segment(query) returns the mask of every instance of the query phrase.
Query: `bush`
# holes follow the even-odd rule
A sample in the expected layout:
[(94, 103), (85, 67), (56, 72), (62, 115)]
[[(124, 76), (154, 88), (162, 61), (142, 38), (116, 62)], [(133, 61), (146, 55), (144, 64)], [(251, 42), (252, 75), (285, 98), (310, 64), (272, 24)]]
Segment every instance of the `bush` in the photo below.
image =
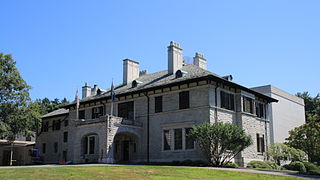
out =
[(181, 165), (181, 162), (179, 161), (172, 161), (172, 165), (177, 166)]
[(289, 169), (287, 170), (299, 171), (301, 173), (306, 173), (307, 171), (306, 172), (306, 167), (303, 165), (305, 164), (299, 161), (293, 161), (295, 162), (291, 162), (290, 164), (284, 166), (284, 168)]
[(193, 166), (194, 164), (192, 160), (188, 159), (183, 161), (182, 160), (181, 165), (186, 166)]
[(268, 169), (272, 169), (272, 167), (265, 162), (263, 161), (251, 161), (247, 164), (247, 168), (253, 168)]
[(276, 163), (275, 162), (265, 161), (266, 164), (270, 166), (272, 170), (282, 170), (283, 168)]
[(230, 162), (227, 163), (227, 165), (226, 163), (224, 167), (232, 168), (236, 168), (239, 167), (236, 163)]
[(206, 164), (205, 162), (201, 160), (197, 160), (193, 162), (195, 166), (207, 166), (207, 162)]
[(307, 174), (316, 175), (320, 175), (320, 167), (319, 167), (314, 164), (313, 163), (304, 161), (305, 162), (302, 162), (304, 165), (306, 169), (307, 173)]

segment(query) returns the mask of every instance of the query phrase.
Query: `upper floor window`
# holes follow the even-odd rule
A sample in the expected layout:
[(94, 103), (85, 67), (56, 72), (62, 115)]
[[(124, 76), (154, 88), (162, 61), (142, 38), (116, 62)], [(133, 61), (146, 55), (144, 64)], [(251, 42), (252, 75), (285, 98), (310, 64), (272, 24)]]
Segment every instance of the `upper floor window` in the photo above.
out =
[(162, 106), (162, 101), (163, 103), (162, 99), (162, 96), (157, 96), (159, 97), (155, 97), (155, 113), (162, 112), (163, 111)]
[(180, 92), (179, 95), (179, 109), (186, 109), (190, 107), (189, 98), (189, 91), (182, 91), (184, 92)]
[(252, 99), (248, 97), (245, 97), (244, 95), (243, 100), (243, 112), (247, 112), (253, 114), (253, 99)]
[[(92, 119), (99, 118), (99, 117), (105, 115), (103, 114), (104, 112), (103, 106), (98, 106), (100, 107), (96, 107), (92, 108)], [(81, 120), (80, 115), (80, 111), (79, 113), (79, 117)], [(83, 117), (82, 119), (84, 119)]]
[(235, 110), (234, 101), (234, 95), (229, 93), (227, 93), (223, 91), (221, 91), (220, 94), (221, 103), (221, 107), (229, 110)]
[(118, 116), (126, 119), (130, 119), (133, 120), (134, 118), (134, 102), (132, 101), (128, 102), (120, 103), (118, 105)]
[(45, 121), (44, 123), (43, 121), (42, 128), (42, 132), (48, 132), (49, 126), (49, 121)]
[(265, 110), (264, 105), (265, 104), (261, 103), (256, 102), (255, 104), (256, 108), (256, 113), (257, 117), (261, 118), (265, 118)]
[(79, 113), (79, 119), (85, 119), (85, 110), (80, 110)]
[(64, 125), (65, 127), (69, 125), (69, 123), (68, 119), (65, 119), (64, 121)]
[(64, 132), (63, 137), (63, 142), (67, 142), (68, 140), (68, 132)]
[(53, 132), (55, 130), (60, 130), (61, 125), (61, 121), (59, 120), (53, 120), (52, 123), (52, 128)]

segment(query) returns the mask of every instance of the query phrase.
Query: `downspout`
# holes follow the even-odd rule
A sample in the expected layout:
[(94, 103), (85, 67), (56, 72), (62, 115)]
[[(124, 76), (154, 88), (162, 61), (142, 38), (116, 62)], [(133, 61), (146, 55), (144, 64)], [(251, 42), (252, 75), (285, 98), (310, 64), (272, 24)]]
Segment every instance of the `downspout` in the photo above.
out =
[(150, 120), (150, 96), (149, 98), (148, 93), (146, 93), (147, 101), (147, 161), (149, 164), (150, 160), (150, 149), (149, 145), (150, 146), (149, 140), (150, 138), (149, 139), (150, 131), (150, 124), (149, 126), (150, 122), (149, 124)]

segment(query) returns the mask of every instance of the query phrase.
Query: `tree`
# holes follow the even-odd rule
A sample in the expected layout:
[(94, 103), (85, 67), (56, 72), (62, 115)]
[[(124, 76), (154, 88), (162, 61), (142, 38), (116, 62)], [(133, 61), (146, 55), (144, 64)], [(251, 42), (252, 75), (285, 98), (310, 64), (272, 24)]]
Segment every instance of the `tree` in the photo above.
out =
[(198, 144), (210, 163), (215, 166), (223, 166), (227, 163), (233, 158), (240, 152), (252, 144), (252, 139), (250, 135), (247, 135), (243, 129), (235, 125), (228, 123), (223, 123), (219, 122), (213, 124), (205, 123), (194, 128), (189, 135), (190, 136), (195, 139)]
[(281, 165), (281, 161), (291, 160), (294, 161), (301, 161), (305, 160), (306, 156), (305, 152), (304, 152), (301, 150), (290, 147), (283, 143), (275, 143), (275, 144), (268, 148), (268, 155), (270, 155), (275, 162), (279, 165)]
[(320, 164), (320, 150), (319, 152), (320, 146), (320, 97), (319, 93), (316, 97), (312, 98), (307, 91), (303, 93), (298, 93), (297, 96), (303, 98), (305, 103), (306, 120), (306, 124), (305, 124), (290, 131), (289, 132), (289, 137), (285, 140), (288, 140), (286, 144), (294, 148), (302, 150), (307, 153), (308, 157), (308, 160), (311, 162)]
[(28, 126), (29, 128), (27, 114), (27, 104), (30, 99), (29, 96), (29, 90), (30, 88), (20, 75), (19, 71), (15, 66), (16, 62), (13, 60), (11, 55), (5, 55), (2, 53), (0, 53), (0, 136), (7, 139), (11, 144), (11, 155), (10, 166), (12, 163), (12, 156), (13, 142), (18, 134), (22, 133), (25, 134), (29, 133)]

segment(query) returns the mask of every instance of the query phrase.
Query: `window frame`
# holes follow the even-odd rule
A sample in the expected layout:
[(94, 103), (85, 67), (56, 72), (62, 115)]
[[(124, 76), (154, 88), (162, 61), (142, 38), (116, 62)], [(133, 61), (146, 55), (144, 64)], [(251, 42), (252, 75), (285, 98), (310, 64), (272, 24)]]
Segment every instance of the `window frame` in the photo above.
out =
[(190, 107), (190, 92), (188, 91), (181, 91), (183, 92), (179, 92), (179, 108), (180, 110), (185, 109), (191, 108)]
[[(118, 106), (118, 117), (122, 117), (123, 119), (134, 120), (135, 118), (135, 108), (134, 101), (126, 101), (128, 102), (119, 103)], [(132, 112), (131, 110), (132, 107)]]
[(155, 104), (155, 113), (158, 113), (163, 112), (163, 96), (157, 96), (154, 98)]
[[(187, 151), (191, 151), (195, 150), (195, 142), (193, 139), (193, 147), (191, 148), (187, 148), (187, 142), (188, 140), (187, 135), (186, 133), (187, 129), (193, 129), (192, 127), (188, 126), (183, 126), (181, 127), (173, 127), (163, 128), (162, 131), (162, 142), (161, 140), (162, 146), (162, 151), (164, 152), (173, 151), (171, 152)], [(175, 140), (175, 130), (178, 130), (176, 129), (181, 129), (182, 133), (181, 131), (182, 138), (181, 136), (181, 149), (177, 149), (176, 147)], [(165, 134), (165, 131), (168, 132), (169, 138), (169, 142), (166, 143), (170, 146), (169, 147), (167, 150), (165, 144), (165, 140), (167, 141)]]
[[(243, 110), (242, 112), (253, 114), (254, 114), (254, 99), (246, 96), (243, 96), (242, 100), (243, 102), (242, 101), (243, 106), (242, 110)], [(248, 110), (247, 106), (248, 104), (246, 102), (250, 103), (249, 104), (249, 110), (250, 111), (246, 111)]]
[(68, 142), (68, 131), (65, 131), (63, 134), (63, 141), (64, 143)]
[(221, 90), (220, 93), (220, 107), (228, 110), (235, 111), (235, 95), (232, 93)]

